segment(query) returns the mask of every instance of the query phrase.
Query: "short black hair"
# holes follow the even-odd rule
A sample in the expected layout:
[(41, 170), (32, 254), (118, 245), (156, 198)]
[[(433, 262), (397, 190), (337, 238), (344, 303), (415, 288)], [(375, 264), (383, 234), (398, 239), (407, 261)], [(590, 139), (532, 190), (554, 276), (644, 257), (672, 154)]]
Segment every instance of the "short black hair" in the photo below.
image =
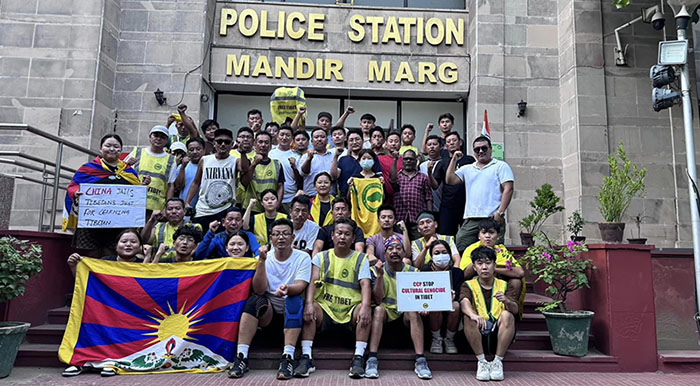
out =
[(438, 122), (445, 118), (448, 118), (454, 125), (454, 116), (450, 113), (444, 113), (440, 115), (438, 119)]
[(292, 221), (287, 218), (279, 218), (272, 222), (269, 229), (272, 230), (274, 227), (279, 226), (288, 226), (293, 233), (294, 229), (294, 226), (292, 222)]
[(279, 131), (280, 126), (277, 122), (271, 121), (266, 123), (264, 128), (266, 131), (269, 127), (274, 126), (278, 128)]
[(320, 127), (314, 127), (311, 131), (311, 136), (312, 138), (315, 133), (315, 132), (319, 131), (319, 130), (324, 132), (324, 133), (327, 137), (327, 133), (326, 130)]
[(301, 135), (305, 136), (307, 140), (310, 140), (310, 137), (308, 133), (304, 130), (298, 130), (293, 133), (293, 138), (295, 138), (299, 135)]
[(252, 129), (246, 126), (240, 127), (237, 133), (237, 137), (238, 136), (243, 132), (247, 132), (254, 136), (255, 134)]
[(228, 234), (225, 240), (225, 246), (229, 243), (230, 239), (235, 236), (240, 236), (246, 243), (247, 244), (249, 249), (250, 249), (250, 239), (248, 233), (242, 229), (240, 229), (236, 232), (231, 234)]
[(122, 236), (126, 234), (131, 233), (135, 234), (139, 243), (139, 247), (143, 245), (143, 241), (140, 234), (137, 230), (129, 228), (127, 228), (120, 232), (117, 237), (115, 241), (118, 242), (121, 238)]
[(332, 178), (328, 172), (324, 171), (320, 172), (314, 177), (314, 184), (316, 183), (318, 179), (322, 176), (326, 176), (332, 183)]
[(451, 248), (448, 242), (444, 240), (439, 239), (435, 239), (429, 246), (429, 251), (432, 257), (433, 253), (434, 246), (435, 247), (438, 245), (443, 245), (450, 255), (452, 254), (451, 252)]
[(184, 200), (178, 197), (172, 197), (168, 199), (167, 199), (165, 203), (165, 208), (167, 208), (168, 203), (172, 201), (176, 201), (180, 203), (182, 205), (183, 209), (185, 208), (185, 204)]
[(416, 132), (415, 127), (411, 124), (403, 124), (400, 131), (402, 134), (404, 130), (409, 129), (415, 136)]
[(492, 147), (491, 140), (487, 137), (482, 135), (482, 136), (477, 137), (472, 143), (472, 147), (476, 142), (486, 142), (488, 143), (488, 147), (490, 148)]
[(473, 263), (479, 260), (487, 260), (495, 262), (497, 258), (496, 254), (494, 250), (488, 247), (482, 246), (475, 248), (471, 253), (471, 259)]
[(220, 128), (215, 131), (214, 136), (217, 137), (221, 135), (224, 135), (229, 137), (232, 139), (234, 138), (232, 133), (231, 130), (224, 128)]
[(461, 142), (461, 137), (457, 131), (451, 131), (445, 135), (445, 140), (450, 137), (453, 136), (457, 136), (459, 142), (460, 140)]
[(262, 114), (260, 110), (256, 109), (252, 109), (248, 111), (246, 116), (249, 117), (252, 115), (256, 115), (257, 114), (261, 116), (262, 118)]
[(342, 131), (344, 135), (346, 133), (345, 130), (345, 128), (341, 126), (333, 126), (330, 131), (331, 136), (334, 132), (338, 131)]
[(369, 113), (365, 113), (360, 117), (360, 121), (365, 120), (370, 120), (374, 122), (376, 122), (376, 120), (375, 116)]
[(347, 136), (346, 137), (348, 138), (353, 134), (359, 135), (362, 139), (363, 138), (363, 134), (361, 130), (359, 129), (351, 129), (347, 132)]
[(272, 140), (272, 135), (269, 131), (261, 130), (263, 131), (259, 131), (255, 136), (255, 139), (259, 138), (261, 136), (268, 136), (268, 139), (271, 140)]
[(434, 134), (429, 136), (428, 136), (426, 140), (426, 143), (431, 140), (436, 140), (440, 143), (442, 142), (442, 138), (439, 136)]
[(323, 117), (327, 117), (328, 119), (332, 121), (332, 114), (328, 112), (322, 111), (324, 112), (320, 112), (317, 116), (317, 120), (318, 120)]
[(348, 218), (342, 218), (334, 222), (333, 227), (333, 232), (334, 232), (337, 226), (343, 224), (351, 226), (353, 234), (355, 231), (357, 226), (355, 222), (352, 220)]
[(123, 142), (120, 136), (116, 134), (108, 134), (104, 136), (103, 136), (100, 141), (100, 146), (102, 146), (106, 140), (112, 138), (118, 141), (119, 145), (123, 147)]
[(379, 126), (376, 126), (369, 131), (370, 138), (372, 137), (375, 132), (380, 132), (382, 136), (382, 138), (386, 139), (386, 134), (383, 129)]
[(283, 130), (287, 130), (288, 131), (293, 135), (294, 131), (292, 127), (290, 125), (284, 124), (280, 126), (279, 127), (278, 133)]
[(351, 208), (351, 207), (347, 199), (346, 199), (342, 197), (336, 197), (333, 201), (331, 205), (331, 209), (332, 209), (338, 204), (343, 204), (347, 207), (350, 212)]
[(244, 212), (240, 207), (233, 205), (235, 206), (232, 206), (226, 210), (226, 215), (228, 215), (228, 213), (232, 213), (232, 212), (244, 214)]
[(386, 204), (382, 204), (377, 210), (377, 217), (379, 218), (382, 211), (391, 211), (396, 217), (396, 211), (394, 207), (390, 205)]
[(262, 204), (263, 197), (269, 193), (272, 193), (276, 198), (277, 196), (277, 191), (274, 189), (264, 189), (260, 194), (260, 202), (261, 206)]
[(215, 120), (211, 119), (207, 119), (200, 126), (202, 131), (206, 131), (207, 128), (213, 125), (218, 129), (220, 127), (219, 123)]
[(184, 235), (193, 237), (194, 241), (198, 244), (202, 241), (202, 231), (197, 227), (190, 224), (186, 224), (179, 227), (174, 233), (172, 237), (173, 243), (179, 236)]
[(400, 140), (401, 136), (401, 133), (398, 131), (395, 130), (391, 131), (387, 134), (386, 139), (390, 138), (389, 137), (394, 135), (399, 137)]
[(500, 224), (492, 218), (488, 218), (483, 220), (479, 223), (479, 231), (490, 231), (488, 230), (493, 229), (498, 233), (499, 233), (501, 228)]
[(192, 143), (199, 143), (204, 149), (205, 145), (205, 144), (204, 140), (200, 137), (190, 138), (186, 143), (186, 147), (187, 147), (189, 151), (189, 145)]
[(374, 164), (375, 166), (379, 165), (378, 157), (374, 151), (370, 149), (362, 148), (358, 153), (358, 158), (357, 156), (358, 161), (361, 159), (364, 154), (369, 154), (372, 158), (374, 160)]
[(308, 208), (310, 205), (310, 200), (307, 196), (303, 195), (302, 195), (294, 197), (291, 201), (290, 206), (291, 209), (296, 203), (303, 205)]

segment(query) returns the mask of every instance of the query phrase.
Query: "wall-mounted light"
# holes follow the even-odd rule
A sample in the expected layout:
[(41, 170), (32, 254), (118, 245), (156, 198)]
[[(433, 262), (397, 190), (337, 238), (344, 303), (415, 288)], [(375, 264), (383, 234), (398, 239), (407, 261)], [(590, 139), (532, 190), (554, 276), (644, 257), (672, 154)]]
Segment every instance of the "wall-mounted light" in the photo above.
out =
[(166, 103), (167, 99), (164, 95), (164, 92), (162, 91), (158, 88), (154, 93), (156, 99), (159, 105), (163, 105)]
[(525, 115), (526, 110), (527, 106), (527, 102), (521, 99), (521, 101), (517, 103), (518, 107), (518, 113), (516, 116), (519, 118)]

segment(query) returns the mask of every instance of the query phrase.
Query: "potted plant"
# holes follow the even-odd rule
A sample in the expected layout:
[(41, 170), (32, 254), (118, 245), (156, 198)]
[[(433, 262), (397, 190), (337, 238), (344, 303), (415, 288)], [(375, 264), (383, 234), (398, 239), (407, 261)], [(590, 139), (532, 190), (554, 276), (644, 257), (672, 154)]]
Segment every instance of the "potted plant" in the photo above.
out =
[[(27, 241), (17, 239), (10, 236), (0, 238), (0, 303), (6, 303), (24, 293), (26, 280), (41, 271), (42, 265), (42, 259), (41, 246), (32, 244)], [(23, 322), (0, 322), (0, 378), (7, 377), (12, 369), (19, 347), (30, 324)]]
[(568, 217), (568, 221), (566, 227), (568, 231), (573, 234), (569, 237), (573, 241), (584, 242), (586, 238), (585, 236), (580, 236), (580, 232), (581, 232), (585, 223), (585, 219), (582, 216), (580, 211), (576, 210)]
[(532, 209), (530, 214), (519, 221), (520, 226), (525, 232), (520, 232), (521, 241), (523, 245), (530, 246), (534, 245), (533, 236), (539, 232), (542, 225), (551, 215), (564, 210), (563, 206), (558, 205), (560, 198), (553, 192), (551, 184), (543, 184), (540, 189), (536, 189), (536, 197), (529, 203)]
[(537, 244), (529, 248), (521, 259), (527, 270), (536, 276), (535, 282), (542, 281), (548, 285), (544, 293), (554, 299), (537, 308), (545, 317), (553, 350), (557, 355), (574, 356), (583, 356), (587, 354), (590, 327), (590, 323), (594, 313), (590, 311), (576, 310), (568, 310), (566, 304), (567, 298), (570, 293), (582, 288), (589, 288), (588, 269), (596, 269), (591, 260), (582, 258), (580, 254), (588, 250), (586, 244), (581, 242), (570, 241), (564, 246), (555, 247), (548, 242), (536, 237)]
[(608, 159), (610, 174), (603, 179), (598, 198), (600, 212), (605, 222), (598, 223), (601, 235), (601, 239), (605, 242), (622, 242), (625, 224), (621, 222), (624, 213), (634, 197), (644, 192), (645, 187), (644, 180), (646, 173), (646, 169), (637, 167), (628, 160), (621, 141), (615, 155), (610, 155)]
[(646, 217), (648, 216), (644, 216), (643, 213), (638, 213), (638, 214), (632, 217), (632, 218), (635, 223), (637, 230), (637, 238), (629, 238), (627, 239), (630, 244), (645, 244), (647, 240), (646, 238), (641, 238), (641, 224)]

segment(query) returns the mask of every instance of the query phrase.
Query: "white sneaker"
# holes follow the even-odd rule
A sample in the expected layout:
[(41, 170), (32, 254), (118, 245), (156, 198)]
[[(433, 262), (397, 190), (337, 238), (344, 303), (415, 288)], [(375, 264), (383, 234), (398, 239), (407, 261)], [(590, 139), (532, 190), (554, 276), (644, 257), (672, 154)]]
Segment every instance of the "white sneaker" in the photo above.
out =
[(503, 365), (501, 360), (493, 360), (493, 361), (489, 363), (489, 369), (490, 367), (489, 376), (491, 380), (500, 381), (504, 379)]
[(442, 354), (443, 352), (443, 339), (442, 337), (440, 338), (433, 338), (430, 350), (431, 353), (436, 354)]
[(482, 360), (478, 361), (477, 368), (476, 379), (480, 381), (488, 381), (491, 379), (490, 376), (490, 363), (484, 360), (480, 361)]

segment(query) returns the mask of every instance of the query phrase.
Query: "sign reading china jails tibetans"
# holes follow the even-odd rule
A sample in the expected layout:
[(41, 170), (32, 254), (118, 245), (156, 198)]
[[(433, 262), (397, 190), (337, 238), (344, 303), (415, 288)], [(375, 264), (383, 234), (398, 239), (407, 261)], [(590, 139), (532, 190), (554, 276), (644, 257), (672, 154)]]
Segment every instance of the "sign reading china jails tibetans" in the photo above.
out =
[(451, 311), (453, 298), (449, 271), (439, 271), (437, 272), (397, 272), (396, 277), (397, 305), (399, 312), (426, 311)]
[(80, 191), (84, 193), (79, 197), (78, 228), (122, 228), (143, 227), (145, 222), (147, 186), (123, 185), (95, 184), (80, 184)]
[[(217, 61), (225, 60), (226, 77), (239, 77), (344, 82), (344, 59), (353, 61), (349, 65), (354, 76), (361, 74), (368, 83), (453, 84), (459, 81), (458, 63), (464, 63), (465, 17), (446, 12), (427, 12), (377, 11), (366, 9), (350, 9), (335, 7), (301, 7), (268, 5), (255, 7), (249, 4), (236, 6), (228, 4), (221, 6), (218, 16), (219, 35), (214, 44), (216, 50), (227, 48), (225, 56), (217, 53), (213, 59)], [(223, 69), (220, 62), (213, 67)], [(317, 13), (324, 9), (327, 13)], [(367, 66), (358, 70), (357, 66)]]

